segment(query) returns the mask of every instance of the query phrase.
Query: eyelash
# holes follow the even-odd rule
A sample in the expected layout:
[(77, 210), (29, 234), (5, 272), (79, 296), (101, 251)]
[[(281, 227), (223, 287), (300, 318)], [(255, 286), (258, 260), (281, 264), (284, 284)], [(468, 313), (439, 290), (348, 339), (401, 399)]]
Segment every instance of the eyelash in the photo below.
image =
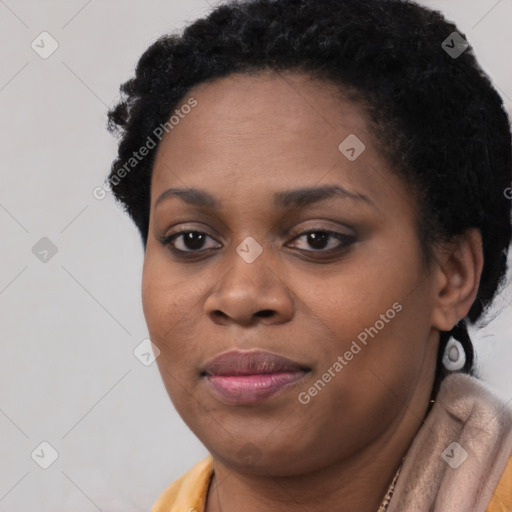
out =
[[(300, 233), (293, 238), (292, 241), (310, 234), (325, 234), (340, 241), (340, 245), (338, 247), (325, 250), (325, 249), (314, 250), (298, 249), (308, 253), (319, 253), (328, 254), (340, 252), (345, 249), (355, 241), (355, 237), (329, 230), (323, 229), (311, 229)], [(206, 235), (214, 240), (214, 237), (207, 232), (190, 229), (182, 230), (167, 236), (158, 237), (159, 242), (170, 249), (172, 253), (182, 258), (191, 258), (186, 254), (196, 254), (212, 250), (213, 248), (185, 251), (174, 247), (173, 242), (181, 236), (185, 234), (193, 233), (201, 235)]]

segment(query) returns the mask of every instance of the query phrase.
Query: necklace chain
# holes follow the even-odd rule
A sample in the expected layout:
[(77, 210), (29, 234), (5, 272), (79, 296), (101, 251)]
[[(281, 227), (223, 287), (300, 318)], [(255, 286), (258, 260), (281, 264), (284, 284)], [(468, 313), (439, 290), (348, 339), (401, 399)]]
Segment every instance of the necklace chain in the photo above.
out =
[(396, 482), (398, 478), (401, 468), (403, 464), (403, 459), (399, 467), (383, 500), (380, 506), (379, 507), (378, 512), (386, 512), (388, 508), (395, 489)]

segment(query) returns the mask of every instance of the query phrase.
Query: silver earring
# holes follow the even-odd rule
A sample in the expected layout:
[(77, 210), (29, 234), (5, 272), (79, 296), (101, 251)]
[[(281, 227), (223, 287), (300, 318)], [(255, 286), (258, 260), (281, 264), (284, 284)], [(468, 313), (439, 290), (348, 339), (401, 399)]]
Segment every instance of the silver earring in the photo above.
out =
[(448, 342), (445, 349), (442, 361), (446, 369), (450, 371), (456, 371), (461, 369), (465, 365), (466, 359), (466, 355), (463, 347), (461, 343), (455, 339), (451, 338)]

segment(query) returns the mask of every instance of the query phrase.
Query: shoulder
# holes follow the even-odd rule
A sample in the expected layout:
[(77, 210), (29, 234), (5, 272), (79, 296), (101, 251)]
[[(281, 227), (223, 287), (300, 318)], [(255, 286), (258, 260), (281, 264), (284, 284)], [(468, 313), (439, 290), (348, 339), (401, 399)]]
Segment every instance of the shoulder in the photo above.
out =
[(512, 512), (512, 454), (508, 460), (506, 467), (500, 479), (488, 506), (486, 512)]
[(204, 508), (204, 504), (210, 481), (213, 471), (213, 463), (212, 456), (210, 455), (199, 462), (178, 479), (171, 483), (160, 495), (151, 509), (151, 512), (171, 512), (178, 511), (182, 512), (193, 511), (200, 512)]

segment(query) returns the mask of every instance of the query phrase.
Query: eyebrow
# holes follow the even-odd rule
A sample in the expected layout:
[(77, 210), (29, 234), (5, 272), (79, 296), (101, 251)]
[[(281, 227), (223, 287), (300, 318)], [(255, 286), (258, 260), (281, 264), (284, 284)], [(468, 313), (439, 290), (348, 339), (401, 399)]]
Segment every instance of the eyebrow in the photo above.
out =
[[(335, 197), (365, 202), (375, 208), (374, 204), (366, 195), (359, 193), (350, 191), (339, 185), (327, 185), (327, 186), (308, 188), (302, 188), (291, 190), (281, 191), (274, 193), (274, 205), (279, 207), (288, 208), (303, 208), (309, 205)], [(158, 198), (155, 203), (155, 208), (163, 201), (172, 198), (178, 198), (190, 205), (209, 209), (220, 208), (222, 203), (216, 198), (206, 191), (193, 188), (180, 189), (172, 188), (163, 192)]]

